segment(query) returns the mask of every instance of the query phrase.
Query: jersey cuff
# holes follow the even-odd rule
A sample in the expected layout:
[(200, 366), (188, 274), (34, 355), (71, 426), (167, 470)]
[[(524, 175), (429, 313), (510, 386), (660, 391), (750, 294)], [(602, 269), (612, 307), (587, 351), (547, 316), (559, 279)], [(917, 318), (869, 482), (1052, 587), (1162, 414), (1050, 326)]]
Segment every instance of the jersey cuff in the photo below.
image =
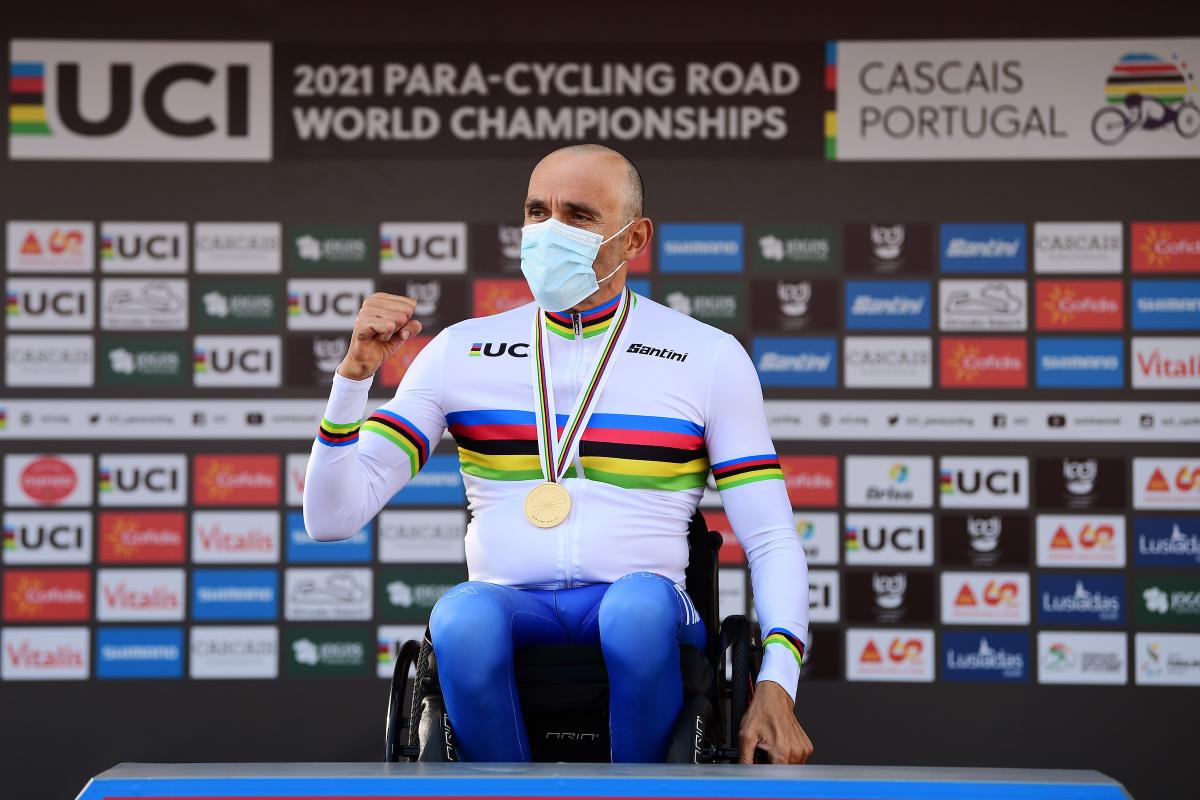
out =
[(762, 665), (756, 680), (756, 684), (766, 680), (774, 681), (782, 686), (795, 703), (800, 673), (800, 664), (794, 656), (791, 650), (776, 642), (769, 642), (765, 645)]
[(318, 441), (329, 446), (342, 446), (357, 442), (359, 427), (367, 400), (373, 377), (361, 380), (352, 380), (335, 372), (330, 395), (317, 436)]

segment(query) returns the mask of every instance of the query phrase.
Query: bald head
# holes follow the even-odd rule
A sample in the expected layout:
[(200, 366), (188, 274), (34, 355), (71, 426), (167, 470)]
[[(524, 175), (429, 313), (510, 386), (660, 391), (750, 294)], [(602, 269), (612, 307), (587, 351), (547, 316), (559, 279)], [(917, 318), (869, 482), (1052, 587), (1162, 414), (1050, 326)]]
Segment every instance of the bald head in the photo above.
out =
[(644, 209), (644, 192), (642, 180), (638, 169), (626, 156), (607, 146), (596, 144), (580, 144), (564, 147), (553, 151), (542, 159), (531, 174), (530, 189), (534, 189), (534, 179), (539, 172), (572, 173), (579, 171), (590, 171), (596, 179), (595, 183), (604, 183), (606, 192), (614, 191), (619, 198), (622, 223), (642, 216)]

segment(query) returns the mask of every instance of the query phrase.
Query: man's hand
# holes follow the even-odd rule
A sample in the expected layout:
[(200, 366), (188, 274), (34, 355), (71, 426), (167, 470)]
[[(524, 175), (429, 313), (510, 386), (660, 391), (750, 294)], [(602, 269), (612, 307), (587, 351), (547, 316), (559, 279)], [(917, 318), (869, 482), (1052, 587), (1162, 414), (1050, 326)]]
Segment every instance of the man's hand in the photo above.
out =
[(343, 376), (355, 380), (362, 380), (373, 375), (384, 362), (402, 347), (403, 343), (420, 332), (422, 328), (421, 322), (411, 318), (415, 307), (415, 300), (404, 296), (377, 292), (366, 298), (356, 318), (348, 352), (336, 371)]
[(769, 680), (764, 680), (757, 684), (754, 697), (742, 721), (739, 733), (739, 764), (754, 764), (754, 752), (756, 748), (766, 751), (771, 764), (805, 764), (813, 753), (813, 744), (795, 717), (793, 701), (785, 689), (779, 684)]

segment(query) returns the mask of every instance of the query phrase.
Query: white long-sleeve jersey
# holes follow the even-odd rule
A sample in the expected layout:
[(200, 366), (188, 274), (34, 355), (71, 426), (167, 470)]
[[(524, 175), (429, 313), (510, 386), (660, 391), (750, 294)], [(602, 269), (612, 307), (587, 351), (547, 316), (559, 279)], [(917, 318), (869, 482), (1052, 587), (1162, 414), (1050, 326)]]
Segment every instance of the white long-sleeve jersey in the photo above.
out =
[[(370, 520), (421, 468), (447, 428), (456, 441), (470, 514), (465, 544), (470, 579), (528, 588), (561, 588), (615, 580), (634, 571), (657, 572), (683, 585), (689, 525), (711, 470), (731, 526), (746, 553), (766, 652), (758, 679), (779, 682), (795, 698), (801, 656), (809, 640), (807, 567), (765, 417), (759, 380), (746, 351), (732, 336), (636, 294), (611, 372), (563, 484), (573, 501), (567, 521), (547, 530), (528, 523), (523, 512), (526, 494), (542, 478), (537, 452), (529, 338), (537, 305), (529, 304), (497, 315), (463, 321), (440, 332), (414, 359), (392, 399), (363, 419), (371, 379), (356, 381), (337, 375), (306, 472), (303, 507), (306, 529), (315, 540), (348, 538)], [(617, 308), (617, 299), (581, 314), (546, 314), (555, 408), (572, 409)]]

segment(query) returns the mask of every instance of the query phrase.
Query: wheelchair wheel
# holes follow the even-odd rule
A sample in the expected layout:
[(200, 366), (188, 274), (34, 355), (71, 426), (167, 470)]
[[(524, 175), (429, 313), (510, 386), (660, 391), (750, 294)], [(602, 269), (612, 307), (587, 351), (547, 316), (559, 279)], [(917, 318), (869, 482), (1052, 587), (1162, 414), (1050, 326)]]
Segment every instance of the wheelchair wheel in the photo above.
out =
[(730, 711), (729, 720), (730, 728), (729, 745), (734, 748), (738, 747), (741, 722), (750, 702), (753, 676), (752, 651), (752, 630), (748, 619), (742, 615), (733, 615), (725, 619), (721, 631), (723, 649), (728, 649), (731, 662), (731, 673), (729, 693), (730, 703)]
[(420, 719), (423, 709), (422, 701), (429, 669), (429, 655), (432, 647), (426, 638), (419, 643), (419, 650), (415, 662), (415, 676), (412, 683), (407, 744), (412, 748), (419, 746), (419, 739)]
[[(401, 715), (401, 709), (404, 700), (409, 668), (421, 650), (417, 641), (408, 641), (399, 649), (389, 688), (388, 708), (385, 726), (385, 762), (398, 762), (406, 749), (399, 740), (399, 730), (407, 724), (409, 729), (409, 739), (411, 743), (411, 732), (415, 726), (412, 714), (406, 721)], [(418, 684), (414, 684), (413, 691), (416, 695)]]

